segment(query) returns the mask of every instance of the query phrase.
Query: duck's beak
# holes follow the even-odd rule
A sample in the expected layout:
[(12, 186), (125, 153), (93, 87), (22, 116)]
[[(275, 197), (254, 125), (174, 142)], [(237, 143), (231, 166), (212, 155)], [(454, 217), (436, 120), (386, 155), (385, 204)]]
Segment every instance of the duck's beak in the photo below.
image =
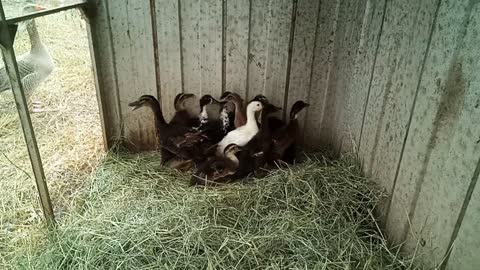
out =
[(48, 9), (47, 8), (40, 5), (36, 5), (35, 8), (36, 11), (40, 11)]
[(309, 103), (305, 103), (305, 107), (309, 107), (311, 105)]
[(228, 102), (226, 101), (220, 101), (213, 98), (212, 104), (217, 104), (222, 106)]
[(274, 106), (274, 111), (277, 112), (282, 110), (282, 108), (280, 107)]
[(141, 105), (139, 101), (134, 101), (136, 102), (132, 102), (127, 105), (131, 107), (132, 107), (132, 111), (134, 111), (141, 107)]

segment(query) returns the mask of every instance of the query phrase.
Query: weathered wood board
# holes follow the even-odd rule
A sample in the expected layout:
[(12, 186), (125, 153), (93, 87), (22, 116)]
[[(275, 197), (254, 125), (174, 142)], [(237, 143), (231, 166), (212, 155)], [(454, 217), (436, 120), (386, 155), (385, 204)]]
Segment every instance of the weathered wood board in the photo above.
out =
[(316, 43), (314, 53), (314, 59), (312, 75), (308, 101), (311, 105), (306, 113), (304, 139), (306, 146), (310, 148), (322, 148), (324, 141), (322, 141), (319, 135), (321, 131), (326, 128), (322, 124), (324, 116), (324, 112), (326, 101), (328, 82), (333, 59), (333, 53), (335, 36), (336, 32), (340, 1), (321, 1), (320, 6), (319, 22), (317, 26)]
[[(352, 65), (352, 69), (347, 73), (351, 75), (346, 85), (348, 91), (346, 95), (345, 112), (341, 120), (343, 137), (342, 143), (339, 145), (341, 152), (358, 152), (358, 148), (360, 141), (363, 118), (367, 101), (371, 79), (374, 69), (379, 39), (381, 33), (386, 2), (385, 0), (369, 0), (365, 2), (365, 8), (361, 22), (356, 22), (357, 25), (361, 25), (360, 36), (357, 51), (350, 53), (355, 53), (354, 58), (347, 62), (348, 65)], [(360, 1), (359, 9), (362, 8)]]
[[(397, 169), (412, 107), (426, 52), (438, 1), (434, 0), (418, 1), (411, 0), (409, 1), (391, 1), (387, 2), (385, 18), (376, 60), (368, 101), (359, 152), (363, 162), (365, 172), (390, 194), (394, 185), (395, 173)], [(381, 215), (385, 214), (386, 209), (380, 209)]]
[(474, 189), (472, 195), (460, 226), (457, 238), (454, 241), (450, 256), (446, 264), (446, 269), (451, 270), (461, 269), (464, 270), (476, 270), (480, 264), (480, 256), (478, 256), (478, 248), (480, 245), (480, 238), (476, 236), (480, 235), (480, 187), (478, 184), (480, 169), (480, 159), (477, 168), (474, 180)]
[[(310, 90), (315, 48), (317, 33), (318, 18), (320, 9), (320, 1), (298, 0), (297, 6), (292, 49), (291, 64), (289, 81), (289, 85), (287, 93), (287, 103), (282, 105), (284, 113), (288, 118), (292, 105), (299, 100), (308, 101), (309, 91)], [(303, 128), (306, 112), (299, 114), (299, 122)]]
[(272, 103), (282, 107), (284, 103), (285, 88), (287, 73), (290, 33), (292, 15), (293, 1), (287, 0), (274, 1), (252, 0), (249, 47), (248, 84), (247, 99), (251, 99), (258, 94), (263, 94), (267, 96)]
[(334, 60), (334, 64), (330, 75), (328, 92), (327, 97), (327, 105), (325, 109), (325, 115), (322, 125), (329, 128), (324, 130), (320, 135), (327, 145), (331, 145), (333, 150), (338, 153), (342, 145), (342, 141), (346, 134), (345, 121), (344, 117), (348, 115), (348, 100), (350, 91), (349, 86), (349, 82), (354, 79), (352, 77), (354, 69), (352, 62), (359, 46), (360, 36), (365, 8), (365, 1), (346, 1), (341, 2), (335, 43)]
[(289, 0), (271, 0), (270, 11), (271, 16), (266, 40), (267, 44), (266, 70), (263, 94), (268, 97), (270, 102), (279, 106), (283, 106), (284, 104), (286, 86), (288, 62), (289, 50), (289, 44), (291, 32), (291, 27), (293, 7), (293, 1)]
[[(91, 55), (97, 92), (97, 98), (99, 103), (105, 147), (108, 149), (114, 146), (117, 140), (122, 137), (122, 119), (120, 111), (121, 110), (119, 102), (116, 71), (114, 65), (115, 63), (113, 55), (113, 45), (109, 17), (108, 1), (101, 1), (97, 7), (97, 15), (89, 21), (90, 25), (87, 29), (89, 37)], [(101, 46), (96, 45), (101, 43)]]
[(226, 87), (226, 91), (236, 92), (246, 98), (247, 93), (249, 44), (250, 10), (251, 0), (227, 0), (226, 23), (226, 45), (226, 68), (225, 73)]
[(138, 99), (141, 95), (146, 94), (157, 96), (154, 55), (152, 33), (152, 23), (150, 11), (150, 4), (146, 1), (109, 1), (109, 11), (113, 43), (114, 60), (119, 92), (119, 101), (125, 139), (132, 149), (137, 150), (151, 149), (153, 145), (156, 145), (156, 136), (153, 117), (150, 110), (142, 108), (134, 112), (129, 108), (128, 103)]
[(167, 120), (171, 118), (175, 112), (173, 102), (176, 95), (183, 92), (182, 82), (182, 57), (180, 33), (180, 13), (178, 0), (155, 0), (155, 16), (158, 51), (158, 68), (160, 80), (160, 85), (159, 94), (164, 115)]
[(420, 259), (430, 266), (438, 265), (443, 259), (446, 253), (474, 172), (480, 158), (480, 146), (477, 141), (480, 130), (480, 111), (477, 107), (480, 97), (480, 50), (473, 50), (480, 42), (478, 31), (480, 24), (480, 3), (466, 0), (462, 1), (442, 1), (424, 71), (409, 133), (388, 218), (387, 227), (394, 239), (405, 242), (404, 250), (413, 250), (418, 244), (418, 251), (426, 256)]

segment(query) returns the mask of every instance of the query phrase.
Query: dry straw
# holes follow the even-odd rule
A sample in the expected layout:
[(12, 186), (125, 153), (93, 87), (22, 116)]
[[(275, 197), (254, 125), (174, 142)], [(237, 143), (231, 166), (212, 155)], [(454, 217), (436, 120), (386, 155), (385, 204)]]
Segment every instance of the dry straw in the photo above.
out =
[(47, 269), (409, 269), (410, 261), (402, 260), (385, 246), (385, 242), (372, 218), (371, 212), (381, 197), (372, 183), (360, 176), (358, 168), (347, 157), (331, 163), (322, 157), (307, 159), (303, 165), (274, 171), (265, 178), (214, 188), (200, 188), (188, 187), (188, 175), (179, 174), (159, 166), (158, 154), (137, 156), (129, 155), (110, 155), (92, 178), (91, 185), (81, 197), (79, 206), (61, 221), (58, 231), (35, 247), (12, 259), (18, 268)]

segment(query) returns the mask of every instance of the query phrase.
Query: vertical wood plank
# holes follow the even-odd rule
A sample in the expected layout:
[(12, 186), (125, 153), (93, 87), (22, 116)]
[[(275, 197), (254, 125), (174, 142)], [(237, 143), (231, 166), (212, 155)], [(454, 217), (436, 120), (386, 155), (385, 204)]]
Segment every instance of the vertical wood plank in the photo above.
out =
[(180, 26), (178, 0), (156, 0), (155, 7), (157, 34), (159, 72), (160, 78), (160, 94), (163, 112), (166, 119), (171, 119), (175, 111), (173, 105), (173, 101), (176, 95), (182, 92), (182, 72)]
[(156, 136), (153, 117), (149, 110), (145, 109), (139, 110), (132, 113), (127, 103), (136, 100), (140, 96), (144, 94), (157, 95), (155, 72), (155, 68), (152, 34), (152, 26), (150, 10), (150, 6), (148, 1), (109, 1), (111, 24), (113, 35), (113, 46), (115, 66), (118, 79), (118, 84), (121, 113), (123, 120), (124, 135), (126, 136), (127, 144), (133, 150), (143, 150), (152, 149), (152, 146), (156, 145)]
[(266, 66), (268, 40), (267, 38), (270, 25), (271, 14), (270, 9), (270, 4), (271, 0), (251, 0), (250, 29), (248, 64), (248, 77), (247, 94), (246, 99), (249, 99), (260, 93), (264, 93), (265, 86)]
[[(393, 185), (397, 167), (399, 162), (403, 143), (413, 102), (426, 52), (438, 1), (434, 0), (418, 1), (411, 0), (407, 1), (391, 1), (387, 2), (384, 24), (379, 46), (366, 112), (361, 145), (359, 149), (360, 155), (364, 160), (364, 171), (375, 180), (388, 192), (392, 192)], [(384, 215), (385, 209), (380, 209), (381, 214)]]
[(388, 228), (397, 240), (403, 241), (406, 236), (405, 250), (412, 251), (419, 241), (418, 251), (425, 255), (421, 259), (425, 264), (433, 266), (439, 264), (446, 253), (461, 208), (480, 156), (480, 145), (477, 138), (480, 133), (480, 112), (478, 108), (480, 103), (480, 51), (477, 47), (480, 41), (478, 31), (480, 23), (480, 3), (468, 0), (460, 1), (448, 0), (442, 2), (439, 12), (431, 47), (426, 63), (410, 128), (410, 132), (407, 140), (387, 223)]
[(287, 75), (289, 47), (292, 17), (293, 1), (291, 0), (277, 0), (271, 3), (271, 14), (270, 25), (268, 33), (268, 40), (266, 66), (264, 95), (268, 97), (270, 102), (279, 106), (283, 106), (285, 98), (285, 91)]
[(183, 57), (182, 61), (183, 69), (184, 91), (194, 93), (199, 96), (206, 94), (211, 94), (215, 96), (221, 95), (222, 89), (222, 0), (206, 0), (202, 1), (194, 0), (180, 0), (181, 9), (181, 31), (182, 53)]
[(334, 41), (335, 37), (340, 1), (337, 0), (333, 1), (321, 1), (320, 6), (319, 22), (317, 27), (316, 44), (314, 54), (313, 70), (309, 95), (309, 102), (311, 105), (308, 110), (306, 115), (304, 136), (306, 146), (313, 148), (321, 148), (322, 142), (319, 133), (323, 128), (322, 123), (324, 116), (324, 111), (328, 84), (333, 56)]
[(349, 92), (348, 86), (349, 82), (352, 79), (353, 67), (352, 63), (359, 43), (364, 11), (365, 13), (365, 1), (345, 1), (340, 4), (339, 18), (336, 32), (334, 56), (334, 60), (330, 74), (325, 111), (325, 115), (322, 124), (325, 127), (320, 134), (321, 138), (327, 145), (331, 145), (336, 154), (340, 150), (341, 144), (346, 132), (344, 115), (347, 115), (348, 96)]
[(220, 96), (222, 92), (222, 46), (223, 48), (222, 32), (223, 26), (222, 9), (223, 5), (222, 0), (202, 0), (200, 4), (201, 21), (200, 24), (200, 34), (201, 64), (202, 94), (210, 94), (214, 96)]
[[(319, 12), (320, 0), (316, 0), (312, 1), (308, 0), (299, 0), (297, 4), (297, 10), (293, 43), (292, 52), (291, 63), (290, 80), (289, 84), (287, 106), (282, 109), (286, 112), (287, 118), (290, 112), (290, 109), (297, 100), (303, 100), (308, 102), (308, 95), (311, 82), (314, 53), (317, 29), (317, 25)], [(299, 119), (299, 123), (304, 123), (306, 113), (302, 113)]]
[(285, 87), (287, 74), (288, 57), (293, 1), (289, 0), (273, 1), (252, 0), (250, 47), (248, 74), (249, 81), (248, 98), (249, 99), (258, 94), (263, 94), (267, 96), (272, 103), (277, 105), (282, 106), (284, 102)]
[(201, 96), (202, 92), (201, 85), (200, 42), (200, 22), (201, 18), (200, 13), (200, 0), (180, 0), (180, 23), (182, 51), (182, 63), (183, 91), (196, 94), (197, 96)]
[(480, 170), (480, 161), (477, 168), (477, 175), (475, 175), (477, 184), (473, 191), (471, 199), (467, 209), (466, 210), (458, 235), (454, 242), (452, 250), (445, 268), (451, 270), (461, 269), (464, 270), (476, 270), (480, 264), (480, 258), (478, 255), (478, 248), (480, 245), (480, 238), (476, 236), (480, 235), (480, 187), (478, 184), (478, 170)]
[(365, 12), (363, 18), (361, 34), (359, 45), (354, 62), (353, 79), (348, 83), (349, 93), (349, 97), (347, 103), (347, 113), (345, 129), (348, 133), (342, 146), (342, 151), (357, 151), (360, 144), (360, 139), (363, 117), (365, 112), (368, 94), (371, 78), (374, 68), (378, 43), (380, 37), (384, 14), (385, 0), (368, 0), (365, 4)]
[(227, 0), (226, 39), (226, 75), (226, 91), (236, 92), (245, 97), (247, 92), (247, 79), (248, 57), (249, 28), (250, 20), (250, 0)]
[(97, 5), (97, 15), (89, 20), (89, 27), (87, 27), (89, 38), (90, 52), (94, 73), (98, 101), (100, 110), (104, 140), (104, 144), (107, 149), (110, 149), (122, 135), (122, 121), (118, 93), (117, 81), (114, 64), (113, 52), (112, 35), (109, 18), (108, 1), (103, 1)]

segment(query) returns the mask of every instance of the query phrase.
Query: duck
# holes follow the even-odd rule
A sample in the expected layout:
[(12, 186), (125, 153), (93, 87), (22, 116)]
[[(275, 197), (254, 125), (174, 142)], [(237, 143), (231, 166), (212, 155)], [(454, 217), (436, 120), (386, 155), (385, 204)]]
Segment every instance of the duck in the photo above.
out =
[[(199, 116), (200, 125), (196, 129), (206, 136), (211, 143), (215, 144), (219, 142), (227, 133), (228, 123), (228, 119), (224, 119), (228, 114), (225, 101), (219, 101), (214, 98), (210, 95), (204, 95), (200, 100), (200, 104), (201, 112)], [(213, 119), (208, 116), (207, 106), (211, 104), (216, 104), (220, 106), (219, 118)]]
[(257, 122), (255, 118), (255, 113), (261, 111), (263, 107), (262, 103), (258, 101), (253, 101), (248, 104), (246, 112), (247, 112), (247, 120), (245, 124), (227, 133), (225, 137), (217, 144), (217, 148), (216, 155), (222, 155), (226, 146), (232, 143), (234, 143), (241, 147), (245, 146), (258, 132), (259, 130)]
[[(225, 119), (226, 122), (228, 118), (228, 125), (224, 125), (227, 127), (227, 132), (232, 130), (235, 129), (234, 123), (235, 119), (235, 106), (232, 102), (228, 102), (223, 106), (225, 106), (225, 110), (223, 111), (227, 114), (222, 117), (222, 119)], [(225, 98), (233, 92), (227, 91), (225, 91), (219, 98), (219, 100), (224, 101), (226, 101)]]
[[(292, 151), (291, 147), (295, 144), (299, 134), (300, 128), (298, 121), (298, 114), (310, 105), (301, 100), (299, 100), (293, 104), (289, 115), (290, 119), (288, 124), (274, 131), (272, 137), (272, 149), (268, 158), (267, 158), (270, 163), (274, 163), (282, 160), (289, 163), (292, 162), (293, 164), (295, 157), (295, 147)], [(291, 156), (285, 157), (286, 150), (290, 148), (293, 153), (293, 160)]]
[(233, 104), (228, 102), (222, 105), (219, 117), (221, 119), (223, 127), (225, 134), (229, 132), (234, 129), (235, 129), (234, 122), (234, 116), (235, 110)]
[[(272, 130), (274, 130), (278, 129), (286, 124), (285, 121), (282, 120), (277, 117), (270, 116), (269, 118), (268, 116), (269, 125)], [(251, 101), (259, 101), (263, 103), (264, 104), (270, 104), (270, 103), (267, 97), (261, 94), (259, 94), (255, 96)], [(262, 118), (261, 116), (257, 118), (257, 120), (260, 127), (262, 123)]]
[(169, 161), (175, 157), (184, 160), (191, 160), (197, 158), (203, 158), (200, 156), (199, 144), (206, 140), (205, 136), (193, 129), (188, 127), (176, 124), (168, 124), (165, 120), (161, 107), (157, 99), (150, 95), (143, 95), (135, 101), (128, 104), (132, 109), (134, 111), (142, 107), (147, 107), (151, 109), (155, 117), (155, 124), (161, 150), (161, 162), (164, 166)]
[[(272, 131), (269, 125), (268, 119), (272, 116), (270, 115), (281, 110), (281, 108), (269, 103), (265, 103), (263, 109), (261, 113), (262, 122), (266, 123), (261, 126), (259, 132), (248, 142), (244, 148), (249, 152), (250, 156), (248, 159), (252, 163), (251, 167), (251, 171), (256, 171), (260, 168), (264, 166), (272, 148)], [(241, 160), (244, 164), (248, 160)]]
[(244, 101), (239, 94), (238, 94), (234, 92), (226, 92), (222, 95), (221, 99), (234, 104), (234, 127), (237, 128), (242, 126), (246, 124), (247, 121), (247, 117), (246, 112), (244, 106)]
[(195, 94), (185, 93), (180, 93), (175, 96), (174, 102), (175, 114), (168, 124), (181, 125), (191, 127), (197, 127), (200, 123), (197, 115), (189, 108), (187, 103), (192, 99), (196, 98)]
[[(19, 73), (25, 94), (28, 98), (35, 89), (51, 74), (55, 67), (54, 62), (45, 44), (42, 42), (34, 19), (32, 19), (26, 22), (26, 27), (30, 41), (31, 46), (29, 52), (18, 57), (17, 61)], [(11, 89), (9, 78), (5, 66), (0, 66), (0, 92), (1, 92)], [(23, 9), (24, 14), (32, 13), (38, 11), (45, 10), (45, 7), (35, 4), (27, 4)]]
[[(289, 164), (293, 164), (295, 159), (297, 146), (296, 148), (296, 143), (292, 143), (284, 152), (283, 156), (282, 156), (281, 160)], [(286, 126), (286, 122), (283, 120), (279, 118), (274, 116), (270, 116), (267, 121), (269, 121), (269, 127), (271, 130), (273, 132), (285, 126)], [(252, 100), (255, 100), (260, 101), (263, 103), (269, 103), (269, 101), (267, 97), (261, 94), (257, 94)], [(262, 120), (260, 116), (258, 119), (258, 124), (261, 129), (262, 124)]]
[(228, 182), (237, 178), (235, 176), (239, 167), (239, 160), (236, 154), (244, 149), (235, 144), (228, 144), (224, 149), (223, 155), (219, 156), (214, 156), (207, 159), (203, 164), (199, 166), (196, 172), (192, 176), (190, 182), (190, 186), (197, 185), (215, 185), (220, 183), (224, 183)]

